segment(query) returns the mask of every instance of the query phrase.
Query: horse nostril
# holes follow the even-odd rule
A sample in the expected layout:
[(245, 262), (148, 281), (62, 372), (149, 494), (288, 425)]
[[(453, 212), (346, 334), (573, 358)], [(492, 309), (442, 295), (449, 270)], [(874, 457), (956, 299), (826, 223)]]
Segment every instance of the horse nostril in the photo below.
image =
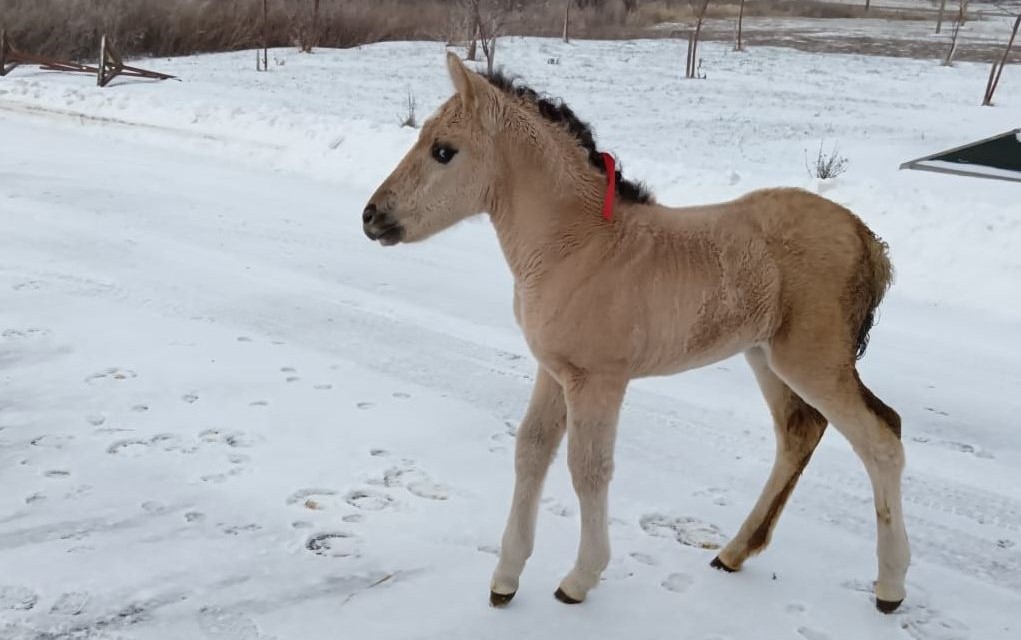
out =
[(364, 224), (369, 224), (377, 214), (377, 209), (374, 204), (370, 204), (364, 209), (362, 218)]

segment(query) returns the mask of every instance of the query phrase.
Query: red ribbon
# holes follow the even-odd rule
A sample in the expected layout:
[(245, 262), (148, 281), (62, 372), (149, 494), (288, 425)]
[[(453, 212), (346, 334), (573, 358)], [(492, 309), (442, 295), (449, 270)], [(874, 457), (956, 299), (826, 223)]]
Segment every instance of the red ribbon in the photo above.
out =
[(601, 154), (607, 174), (607, 187), (604, 200), (602, 216), (606, 221), (611, 221), (613, 213), (613, 200), (615, 195), (616, 179), (615, 160), (611, 154), (604, 152)]

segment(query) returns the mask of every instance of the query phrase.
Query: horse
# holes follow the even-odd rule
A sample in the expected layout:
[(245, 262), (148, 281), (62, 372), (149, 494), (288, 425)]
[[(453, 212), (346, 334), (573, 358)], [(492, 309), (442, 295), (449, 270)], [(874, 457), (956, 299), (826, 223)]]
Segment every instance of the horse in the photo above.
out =
[(824, 197), (796, 188), (764, 188), (723, 203), (672, 208), (658, 203), (645, 186), (624, 178), (613, 155), (597, 150), (592, 130), (564, 102), (543, 95), (501, 72), (477, 74), (448, 51), (447, 66), (455, 91), (422, 126), (418, 140), (373, 194), (361, 215), (364, 235), (383, 246), (420, 242), (473, 215), (488, 214), (514, 281), (513, 314), (538, 365), (529, 405), (517, 432), (513, 498), (490, 588), (491, 606), (509, 605), (534, 544), (537, 512), (546, 473), (566, 432), (568, 468), (579, 501), (581, 528), (576, 561), (553, 594), (563, 603), (578, 604), (596, 586), (609, 561), (608, 500), (619, 414), (629, 381), (642, 377), (671, 375), (744, 354), (771, 412), (776, 440), (775, 461), (760, 496), (739, 530), (709, 564), (730, 573), (768, 546), (774, 526), (828, 424), (835, 425), (862, 461), (873, 488), (877, 527), (878, 576), (874, 588), (876, 609), (889, 614), (903, 602), (910, 551), (902, 513), (901, 478), (905, 461), (899, 415), (864, 386), (857, 370), (878, 307), (894, 278), (887, 245), (851, 211)]

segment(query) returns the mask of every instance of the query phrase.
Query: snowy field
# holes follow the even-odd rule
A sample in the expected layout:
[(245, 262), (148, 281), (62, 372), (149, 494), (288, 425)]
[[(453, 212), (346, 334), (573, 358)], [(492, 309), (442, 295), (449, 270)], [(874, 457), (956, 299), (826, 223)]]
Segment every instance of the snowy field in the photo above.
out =
[[(565, 607), (551, 593), (575, 558), (577, 508), (562, 456), (555, 462), (541, 513), (535, 554), (509, 609), (488, 608), (488, 583), (510, 498), (515, 426), (526, 404), (535, 366), (511, 317), (511, 280), (487, 220), (468, 222), (423, 245), (383, 250), (361, 234), (360, 209), (417, 135), (397, 125), (409, 90), (426, 116), (451, 92), (440, 43), (396, 43), (307, 55), (272, 50), (269, 73), (255, 73), (253, 52), (140, 62), (183, 79), (161, 83), (123, 79), (100, 91), (91, 78), (20, 69), (0, 81), (0, 632), (2, 640), (241, 640), (621, 638), (999, 640), (1021, 636), (1021, 201), (1013, 184), (896, 170), (902, 161), (1021, 126), (1021, 74), (1006, 69), (995, 108), (979, 107), (988, 67), (964, 63), (944, 69), (932, 61), (819, 55), (760, 47), (738, 55), (720, 43), (703, 46), (708, 81), (679, 81), (685, 44), (661, 40), (610, 43), (519, 39), (500, 43), (501, 61), (535, 87), (566, 99), (623, 161), (626, 175), (646, 180), (665, 204), (694, 204), (732, 198), (754, 188), (784, 184), (817, 190), (858, 212), (889, 244), (898, 276), (861, 367), (864, 380), (903, 416), (906, 449), (905, 507), (914, 556), (903, 608), (887, 617), (873, 608), (874, 512), (865, 474), (841, 436), (828, 432), (781, 519), (770, 548), (733, 576), (709, 569), (714, 549), (740, 526), (768, 474), (774, 445), (768, 413), (741, 358), (682, 375), (633, 384), (623, 413), (611, 502), (613, 559), (603, 582), (582, 606)], [(809, 177), (804, 164), (823, 141), (848, 157), (849, 172), (826, 185)]]

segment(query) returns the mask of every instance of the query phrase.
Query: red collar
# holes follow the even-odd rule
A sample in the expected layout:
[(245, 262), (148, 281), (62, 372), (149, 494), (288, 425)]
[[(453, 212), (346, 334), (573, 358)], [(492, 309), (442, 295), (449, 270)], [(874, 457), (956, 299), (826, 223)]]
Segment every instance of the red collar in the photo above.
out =
[(600, 154), (603, 160), (607, 175), (607, 187), (604, 200), (602, 215), (604, 219), (608, 221), (612, 220), (613, 212), (613, 203), (616, 187), (616, 175), (615, 160), (611, 154), (604, 152)]

